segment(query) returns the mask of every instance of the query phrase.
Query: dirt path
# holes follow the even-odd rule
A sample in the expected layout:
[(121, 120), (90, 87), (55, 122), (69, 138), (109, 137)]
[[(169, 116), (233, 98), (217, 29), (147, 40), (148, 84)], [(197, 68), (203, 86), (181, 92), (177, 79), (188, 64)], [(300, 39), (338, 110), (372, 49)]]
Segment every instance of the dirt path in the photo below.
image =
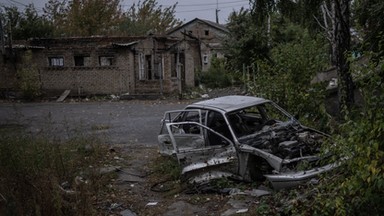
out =
[(243, 215), (239, 212), (249, 213), (249, 210), (256, 207), (260, 198), (246, 195), (231, 195), (215, 193), (187, 193), (192, 188), (186, 188), (178, 181), (170, 180), (168, 176), (162, 173), (157, 169), (161, 163), (169, 162), (169, 160), (161, 156), (158, 152), (157, 146), (129, 145), (131, 146), (116, 147), (116, 151), (121, 151), (121, 167), (112, 183), (112, 188), (108, 203), (110, 210), (108, 211), (109, 215), (123, 215), (127, 216), (140, 215), (162, 215), (166, 216), (183, 215), (220, 215), (224, 216), (233, 215)]

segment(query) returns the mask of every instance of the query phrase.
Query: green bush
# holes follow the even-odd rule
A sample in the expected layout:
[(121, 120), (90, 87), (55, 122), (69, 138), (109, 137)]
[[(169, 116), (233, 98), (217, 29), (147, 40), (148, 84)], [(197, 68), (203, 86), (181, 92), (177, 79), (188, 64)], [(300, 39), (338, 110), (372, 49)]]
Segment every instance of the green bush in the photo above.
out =
[(211, 65), (207, 72), (199, 72), (198, 75), (197, 80), (202, 84), (209, 88), (221, 88), (228, 87), (233, 85), (236, 79), (236, 77), (234, 73), (229, 72), (227, 68), (226, 67), (226, 61), (225, 59), (217, 58), (213, 58), (211, 62)]
[(278, 45), (272, 49), (271, 54), (274, 64), (270, 64), (270, 62), (260, 61), (256, 61), (257, 71), (253, 82), (249, 82), (249, 91), (254, 95), (267, 98), (273, 100), (288, 111), (300, 117), (300, 121), (307, 125), (323, 130), (328, 130), (329, 117), (326, 112), (324, 104), (325, 94), (325, 83), (311, 84), (311, 79), (319, 72), (323, 70), (327, 62), (327, 58), (323, 40), (319, 38), (312, 39), (306, 30), (302, 29), (302, 34), (295, 40), (288, 43)]
[(356, 74), (357, 85), (361, 91), (364, 99), (364, 103), (358, 115), (351, 113), (347, 122), (343, 123), (340, 127), (340, 134), (335, 136), (335, 144), (328, 146), (328, 149), (334, 153), (335, 159), (346, 158), (341, 166), (334, 171), (323, 176), (320, 185), (310, 191), (308, 190), (302, 193), (301, 197), (308, 197), (305, 199), (300, 200), (300, 205), (288, 206), (290, 212), (299, 215), (384, 215), (384, 207), (382, 204), (384, 200), (384, 120), (384, 84), (380, 74), (384, 71), (384, 60), (379, 65), (375, 64), (370, 67), (364, 66), (355, 70)]
[(31, 51), (26, 51), (25, 55), (23, 57), (23, 65), (22, 65), (17, 69), (17, 73), (19, 81), (18, 80), (19, 87), (23, 94), (23, 97), (28, 100), (32, 100), (40, 96), (41, 94), (41, 87), (38, 68), (33, 64)]

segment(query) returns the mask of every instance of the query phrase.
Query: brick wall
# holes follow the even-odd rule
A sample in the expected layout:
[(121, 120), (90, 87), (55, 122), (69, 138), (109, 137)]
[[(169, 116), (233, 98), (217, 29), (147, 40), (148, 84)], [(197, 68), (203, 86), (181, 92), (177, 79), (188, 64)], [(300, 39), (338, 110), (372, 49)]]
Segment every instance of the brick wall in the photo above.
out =
[[(120, 38), (116, 41), (109, 37), (105, 41), (100, 38), (88, 38), (50, 39), (34, 40), (29, 44), (40, 48), (33, 49), (33, 62), (38, 68), (43, 92), (58, 94), (67, 89), (71, 89), (71, 96), (94, 94), (121, 94), (160, 93), (161, 89), (164, 94), (170, 93), (179, 91), (179, 81), (176, 77), (172, 77), (172, 71), (174, 66), (175, 56), (175, 44), (179, 44), (180, 41), (163, 37), (155, 38), (149, 37), (134, 42), (130, 37), (125, 41)], [(184, 64), (185, 72), (182, 82), (184, 87), (190, 87), (194, 86), (194, 80), (195, 72), (200, 66), (198, 43), (195, 41), (183, 41), (182, 50), (185, 60)], [(161, 63), (164, 77), (162, 82), (153, 74), (147, 79), (139, 80), (139, 54), (146, 56), (152, 56), (152, 69), (156, 67)], [(0, 61), (0, 65), (5, 65), (0, 72), (1, 77), (0, 82), (3, 87), (12, 83), (5, 74), (10, 74), (6, 68), (11, 66)], [(113, 62), (113, 65), (101, 65), (101, 62)], [(51, 65), (53, 62), (60, 62), (59, 65)], [(106, 61), (101, 61), (101, 57)], [(51, 61), (53, 57), (56, 61)]]

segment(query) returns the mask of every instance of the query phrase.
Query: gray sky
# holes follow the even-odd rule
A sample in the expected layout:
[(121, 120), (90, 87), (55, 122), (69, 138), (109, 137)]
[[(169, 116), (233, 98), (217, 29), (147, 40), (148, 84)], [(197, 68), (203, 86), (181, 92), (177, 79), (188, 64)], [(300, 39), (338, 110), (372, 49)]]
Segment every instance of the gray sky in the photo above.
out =
[[(176, 9), (176, 17), (183, 21), (183, 22), (187, 22), (195, 18), (199, 18), (214, 21), (216, 20), (215, 15), (216, 8), (220, 9), (219, 10), (219, 21), (222, 25), (227, 22), (228, 15), (233, 11), (238, 11), (241, 7), (248, 8), (249, 6), (249, 0), (157, 0), (158, 4), (165, 7), (170, 6), (178, 2)], [(38, 11), (41, 11), (45, 4), (49, 0), (0, 0), (0, 6), (11, 6), (13, 5), (23, 9), (26, 4), (33, 3)], [(138, 0), (121, 0), (122, 9), (127, 11), (134, 2), (138, 3)]]

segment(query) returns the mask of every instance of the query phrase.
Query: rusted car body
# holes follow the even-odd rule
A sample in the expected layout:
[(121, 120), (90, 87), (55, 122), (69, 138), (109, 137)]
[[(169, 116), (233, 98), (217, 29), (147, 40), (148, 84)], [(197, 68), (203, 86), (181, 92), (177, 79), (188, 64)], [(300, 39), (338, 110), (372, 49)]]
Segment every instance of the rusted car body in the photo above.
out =
[(165, 113), (158, 139), (160, 153), (164, 155), (175, 155), (182, 168), (182, 175), (192, 183), (202, 183), (222, 177), (230, 177), (246, 181), (258, 181), (266, 178), (270, 181), (275, 189), (285, 188), (295, 186), (308, 180), (323, 172), (333, 169), (338, 164), (328, 164), (324, 163), (326, 156), (319, 154), (321, 145), (329, 136), (319, 131), (303, 126), (292, 116), (272, 101), (261, 98), (246, 96), (225, 96), (194, 103), (188, 106), (183, 110), (170, 111)]

